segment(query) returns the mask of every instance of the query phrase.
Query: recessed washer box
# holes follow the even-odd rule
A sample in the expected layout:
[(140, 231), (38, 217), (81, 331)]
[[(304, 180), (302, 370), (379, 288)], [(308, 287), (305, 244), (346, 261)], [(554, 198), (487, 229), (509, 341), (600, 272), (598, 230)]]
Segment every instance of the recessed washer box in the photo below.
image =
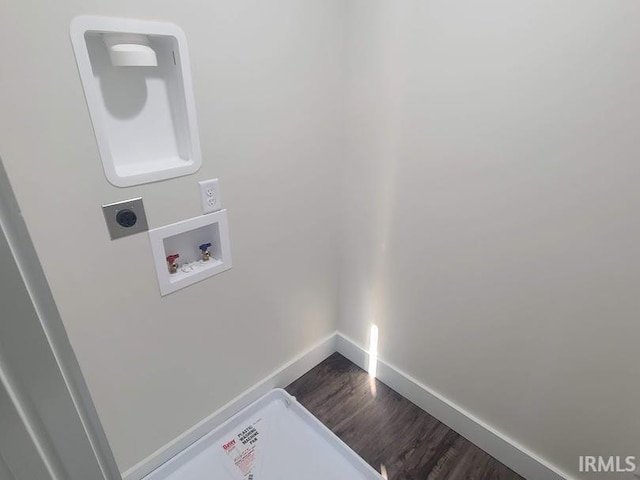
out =
[[(166, 295), (227, 270), (232, 267), (228, 226), (227, 211), (221, 210), (216, 212), (193, 218), (148, 231), (157, 274), (158, 282), (162, 296)], [(178, 265), (177, 272), (171, 273), (168, 257), (178, 255), (175, 261)], [(208, 261), (203, 261), (200, 246), (210, 244)]]
[(176, 25), (170, 23), (92, 16), (79, 16), (72, 21), (70, 29), (71, 39), (103, 166), (107, 178), (113, 185), (124, 187), (157, 181), (194, 173), (201, 167), (201, 155), (187, 44), (184, 32)]

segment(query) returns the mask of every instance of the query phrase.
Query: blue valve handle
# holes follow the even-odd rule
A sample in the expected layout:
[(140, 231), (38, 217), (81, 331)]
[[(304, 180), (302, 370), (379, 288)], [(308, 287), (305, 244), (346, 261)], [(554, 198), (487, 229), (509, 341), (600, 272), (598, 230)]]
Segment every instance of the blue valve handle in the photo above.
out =
[(206, 244), (201, 244), (199, 247), (199, 249), (203, 252), (207, 251), (211, 246), (213, 244), (209, 243), (204, 243)]

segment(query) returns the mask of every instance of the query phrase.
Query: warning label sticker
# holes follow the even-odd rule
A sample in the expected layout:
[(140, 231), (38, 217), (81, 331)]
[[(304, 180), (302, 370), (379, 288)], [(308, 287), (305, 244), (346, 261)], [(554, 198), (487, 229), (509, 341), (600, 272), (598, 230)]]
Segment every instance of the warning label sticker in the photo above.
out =
[(257, 475), (261, 461), (260, 447), (264, 440), (264, 422), (262, 418), (256, 418), (249, 424), (242, 428), (234, 435), (226, 440), (222, 445), (222, 449), (232, 464), (234, 472), (236, 477), (242, 480), (258, 480)]

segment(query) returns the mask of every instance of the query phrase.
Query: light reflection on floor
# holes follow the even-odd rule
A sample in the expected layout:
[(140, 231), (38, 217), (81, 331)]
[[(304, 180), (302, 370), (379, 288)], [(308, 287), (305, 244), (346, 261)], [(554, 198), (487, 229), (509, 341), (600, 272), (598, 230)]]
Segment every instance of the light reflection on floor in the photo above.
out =
[(368, 370), (369, 376), (369, 380), (371, 392), (373, 397), (376, 397), (377, 392), (376, 387), (376, 383), (375, 379), (377, 374), (378, 354), (378, 327), (372, 323), (370, 330), (369, 355)]

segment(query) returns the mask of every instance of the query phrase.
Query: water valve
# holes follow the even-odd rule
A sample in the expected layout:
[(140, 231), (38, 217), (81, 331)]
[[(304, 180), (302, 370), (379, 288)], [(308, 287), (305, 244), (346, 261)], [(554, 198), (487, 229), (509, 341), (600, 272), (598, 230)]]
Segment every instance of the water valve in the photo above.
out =
[(200, 244), (199, 249), (201, 250), (202, 254), (202, 260), (205, 261), (209, 261), (211, 257), (209, 250), (212, 244), (210, 243)]
[(170, 274), (174, 274), (177, 272), (178, 268), (178, 264), (176, 261), (177, 258), (179, 258), (179, 254), (173, 254), (166, 257), (167, 263), (168, 263), (169, 271)]

